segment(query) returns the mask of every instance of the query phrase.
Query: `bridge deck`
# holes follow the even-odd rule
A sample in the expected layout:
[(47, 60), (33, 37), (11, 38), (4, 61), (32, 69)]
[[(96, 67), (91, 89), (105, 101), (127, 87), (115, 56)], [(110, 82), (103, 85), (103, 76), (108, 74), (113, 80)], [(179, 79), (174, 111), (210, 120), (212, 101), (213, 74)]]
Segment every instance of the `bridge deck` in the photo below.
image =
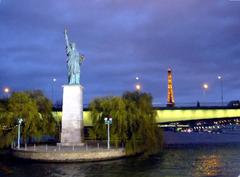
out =
[(230, 118), (236, 118), (240, 117), (240, 109), (227, 109), (223, 108), (215, 109), (202, 109), (198, 108), (200, 109), (179, 109), (157, 110), (157, 114), (156, 119), (158, 123), (172, 122), (181, 121), (197, 120), (208, 119)]
[[(196, 108), (170, 108), (172, 109), (164, 108), (156, 108), (157, 114), (156, 119), (157, 123), (165, 123), (170, 122), (185, 121), (198, 120), (209, 119), (230, 118), (240, 118), (240, 108), (198, 108), (194, 107)], [(84, 120), (84, 126), (92, 126), (92, 123), (90, 117), (90, 111), (86, 110), (85, 110), (83, 114)], [(62, 116), (62, 112), (60, 111), (59, 111), (52, 112), (56, 118), (60, 120)]]

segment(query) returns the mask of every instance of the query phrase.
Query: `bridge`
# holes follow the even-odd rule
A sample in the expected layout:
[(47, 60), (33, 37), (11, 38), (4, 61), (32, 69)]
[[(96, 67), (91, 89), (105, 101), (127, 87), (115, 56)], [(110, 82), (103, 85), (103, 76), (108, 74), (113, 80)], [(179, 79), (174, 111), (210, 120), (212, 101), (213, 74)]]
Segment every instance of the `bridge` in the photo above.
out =
[(157, 114), (156, 119), (157, 123), (167, 123), (172, 122), (191, 121), (203, 120), (216, 119), (225, 119), (240, 118), (240, 108), (183, 108), (177, 108), (175, 109), (163, 109), (157, 110)]
[[(166, 124), (176, 122), (182, 122), (210, 120), (215, 120), (240, 118), (240, 108), (219, 107), (199, 107), (201, 108), (193, 107), (183, 107), (175, 108), (157, 107), (159, 108), (155, 108), (157, 112), (156, 119), (157, 123), (160, 124)], [(92, 126), (92, 123), (90, 117), (90, 111), (86, 110), (85, 110), (83, 114), (84, 122), (84, 126), (89, 127), (87, 126)], [(62, 113), (61, 111), (56, 111), (55, 110), (54, 115), (57, 119), (61, 119)]]

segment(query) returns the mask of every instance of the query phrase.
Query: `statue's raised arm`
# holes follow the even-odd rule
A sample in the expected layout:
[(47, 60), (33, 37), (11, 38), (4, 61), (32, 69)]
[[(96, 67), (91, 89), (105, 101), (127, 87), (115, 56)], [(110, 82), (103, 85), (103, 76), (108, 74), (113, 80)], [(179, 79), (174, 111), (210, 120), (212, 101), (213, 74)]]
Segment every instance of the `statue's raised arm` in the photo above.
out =
[(73, 85), (80, 84), (80, 67), (84, 59), (84, 56), (79, 54), (78, 49), (77, 51), (76, 46), (74, 42), (72, 42), (70, 43), (68, 39), (67, 31), (65, 28), (64, 33), (66, 43), (66, 47), (67, 61), (68, 79), (68, 83), (69, 85)]
[(69, 45), (69, 42), (67, 34), (67, 29), (65, 28), (64, 32), (66, 45), (67, 47), (71, 47)]

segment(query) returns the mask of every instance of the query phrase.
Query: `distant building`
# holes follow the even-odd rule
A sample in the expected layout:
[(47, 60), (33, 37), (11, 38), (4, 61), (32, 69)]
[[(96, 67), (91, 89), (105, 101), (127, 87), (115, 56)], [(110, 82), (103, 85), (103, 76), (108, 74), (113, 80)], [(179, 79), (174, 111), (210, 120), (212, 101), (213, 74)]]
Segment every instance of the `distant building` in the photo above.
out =
[(168, 70), (168, 90), (167, 103), (167, 107), (174, 107), (175, 105), (174, 96), (173, 87), (172, 76), (172, 72), (170, 68)]

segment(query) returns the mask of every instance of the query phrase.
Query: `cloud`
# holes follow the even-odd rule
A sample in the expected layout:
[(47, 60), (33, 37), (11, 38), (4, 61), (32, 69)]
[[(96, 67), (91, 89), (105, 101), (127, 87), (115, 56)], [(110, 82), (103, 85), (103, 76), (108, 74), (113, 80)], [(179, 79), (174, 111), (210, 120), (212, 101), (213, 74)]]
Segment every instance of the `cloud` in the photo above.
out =
[[(167, 69), (170, 65), (173, 70), (176, 102), (193, 102), (197, 100), (208, 101), (219, 101), (218, 84), (217, 75), (220, 74), (224, 76), (225, 96), (226, 100), (239, 99), (238, 87), (240, 83), (238, 79), (238, 67), (240, 54), (239, 49), (240, 45), (239, 24), (240, 13), (239, 8), (240, 4), (228, 1), (209, 0), (205, 1), (198, 0), (170, 1), (145, 1), (141, 0), (121, 1), (100, 0), (86, 1), (63, 1), (51, 0), (36, 1), (24, 0), (20, 1), (11, 0), (0, 3), (0, 36), (1, 40), (0, 51), (1, 62), (0, 69), (0, 86), (10, 85), (14, 90), (34, 89), (40, 88), (51, 98), (52, 77), (57, 77), (56, 90), (57, 99), (61, 99), (62, 90), (61, 86), (66, 82), (66, 59), (63, 29), (67, 26), (70, 40), (76, 42), (78, 50), (87, 57), (82, 66), (82, 82), (85, 88), (85, 104), (96, 96), (111, 94), (121, 95), (124, 90), (133, 90), (136, 76), (138, 75), (145, 91), (153, 93), (154, 101), (166, 103), (167, 83)], [(208, 99), (204, 98), (201, 88), (202, 82), (208, 82), (211, 86)]]

